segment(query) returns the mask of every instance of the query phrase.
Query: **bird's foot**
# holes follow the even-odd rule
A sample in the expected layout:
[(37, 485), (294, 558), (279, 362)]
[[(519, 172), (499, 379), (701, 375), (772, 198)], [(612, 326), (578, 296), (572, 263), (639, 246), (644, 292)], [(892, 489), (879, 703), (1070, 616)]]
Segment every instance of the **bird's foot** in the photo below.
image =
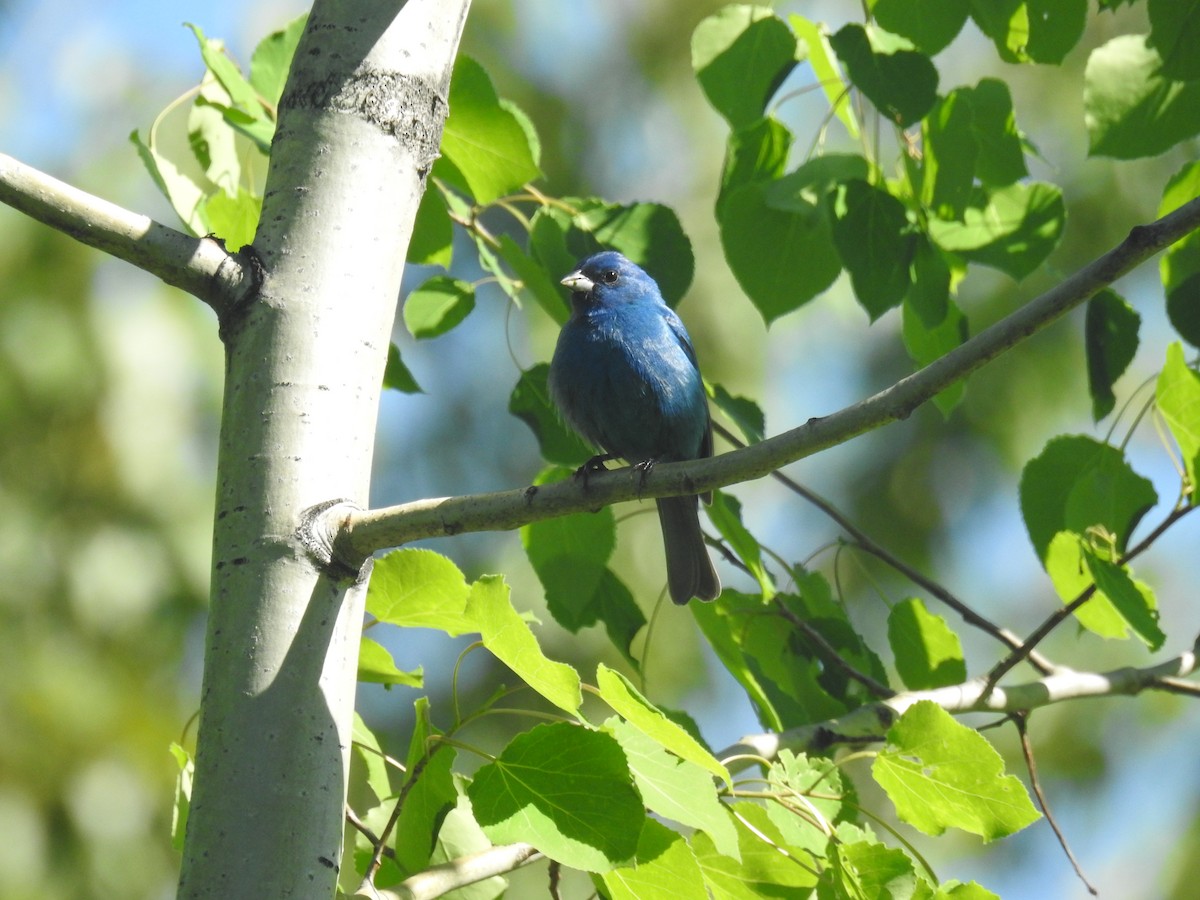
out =
[(645, 480), (648, 475), (657, 463), (658, 459), (654, 458), (650, 458), (635, 463), (631, 466), (638, 475), (638, 487), (639, 497), (644, 486)]
[(580, 466), (574, 473), (574, 477), (583, 481), (584, 489), (587, 489), (589, 476), (597, 472), (607, 472), (605, 462), (617, 458), (611, 454), (600, 454), (592, 457)]

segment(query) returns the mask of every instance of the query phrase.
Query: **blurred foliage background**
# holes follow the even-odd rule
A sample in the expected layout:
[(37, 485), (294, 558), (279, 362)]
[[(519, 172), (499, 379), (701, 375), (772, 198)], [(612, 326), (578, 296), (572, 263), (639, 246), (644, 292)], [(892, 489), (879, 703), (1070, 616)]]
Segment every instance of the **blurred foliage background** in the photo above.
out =
[[(0, 836), (0, 897), (173, 897), (177, 859), (169, 838), (173, 769), (168, 744), (190, 738), (202, 656), (221, 354), (212, 317), (198, 302), (0, 207)], [(871, 327), (843, 284), (767, 331), (724, 267), (712, 215), (725, 133), (691, 75), (691, 28), (722, 3), (706, 0), (503, 0), (475, 6), (462, 45), (537, 124), (548, 192), (663, 202), (677, 209), (697, 253), (697, 278), (682, 309), (708, 377), (761, 400), (774, 433), (882, 389), (909, 371), (894, 312)], [(1029, 631), (1057, 604), (1019, 521), (1016, 484), (1021, 466), (1057, 433), (1106, 433), (1091, 422), (1084, 372), (1081, 311), (973, 377), (964, 403), (947, 422), (934, 408), (790, 468), (790, 474), (833, 500), (876, 539), (1018, 634)], [(175, 4), (169, 9), (138, 0), (79, 9), (65, 0), (17, 0), (0, 5), (0, 147), (24, 161), (117, 203), (174, 224), (125, 137), (194, 84), (202, 68), (184, 18), (223, 38), (242, 62), (260, 37), (305, 9), (298, 2)], [(1039, 712), (1030, 727), (1050, 796), (1086, 872), (1108, 898), (1189, 897), (1197, 874), (1200, 711), (1175, 697), (1080, 702)], [(519, 369), (549, 357), (555, 328), (537, 309), (514, 310), (496, 290), (451, 334), (422, 345), (397, 332), (407, 362), (426, 394), (387, 396), (381, 412), (373, 503), (525, 485), (540, 465), (532, 436), (505, 408)], [(943, 89), (994, 74), (1011, 83), (1019, 125), (1037, 147), (1033, 174), (1062, 184), (1070, 211), (1065, 239), (1049, 264), (1021, 285), (990, 272), (974, 272), (960, 288), (975, 332), (1117, 242), (1133, 224), (1152, 219), (1165, 181), (1197, 147), (1134, 163), (1087, 159), (1080, 86), (1088, 51), (1115, 34), (1146, 30), (1140, 5), (1099, 16), (1062, 68), (1006, 66), (972, 26), (938, 59)], [(911, 589), (869, 561), (836, 549), (834, 526), (768, 480), (738, 487), (748, 524), (765, 542), (836, 577), (855, 621), (869, 631)], [(692, 712), (715, 747), (757, 728), (747, 704), (702, 656), (691, 621), (668, 613), (659, 618), (647, 649), (651, 696)], [(943, 877), (973, 878), (1006, 898), (1086, 896), (1043, 822), (992, 849), (966, 838), (919, 843)], [(1169, 634), (1196, 633), (1194, 589), (1171, 563), (1194, 554), (1196, 524), (1189, 520), (1138, 564), (1139, 575), (1155, 585)], [(539, 609), (541, 592), (512, 533), (436, 542), (468, 572), (505, 571), (519, 607)], [(1141, 351), (1117, 389), (1120, 403), (1159, 367), (1169, 333), (1154, 272), (1148, 268), (1118, 286), (1143, 316)], [(649, 608), (661, 585), (657, 527), (647, 508), (629, 507), (616, 563)], [(1046, 647), (1052, 657), (1079, 669), (1147, 664), (1142, 645), (1108, 645), (1066, 627)], [(402, 668), (424, 663), (435, 711), (459, 646), (411, 633), (388, 639)], [(368, 687), (359, 706), (374, 726), (402, 740), (414, 693)], [(826, 101), (798, 80), (778, 114), (800, 135), (816, 138)], [(1176, 479), (1151, 427), (1134, 436), (1130, 458), (1167, 497)], [(602, 641), (573, 638), (546, 625), (548, 653), (579, 663), (601, 652)], [(860, 13), (857, 3), (777, 3), (835, 27)], [(998, 647), (968, 632), (965, 649), (975, 675), (998, 658)], [(1015, 771), (1022, 772), (1010, 733), (992, 733)], [(467, 665), (480, 691), (497, 675)]]

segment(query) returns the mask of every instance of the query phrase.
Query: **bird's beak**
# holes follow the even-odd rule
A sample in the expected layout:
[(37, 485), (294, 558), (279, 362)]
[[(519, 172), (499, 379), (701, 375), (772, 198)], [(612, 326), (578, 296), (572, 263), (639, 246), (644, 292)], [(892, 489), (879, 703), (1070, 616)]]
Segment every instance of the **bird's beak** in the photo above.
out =
[(590, 293), (594, 287), (594, 282), (586, 276), (580, 270), (576, 270), (564, 277), (560, 283), (575, 292), (584, 293)]

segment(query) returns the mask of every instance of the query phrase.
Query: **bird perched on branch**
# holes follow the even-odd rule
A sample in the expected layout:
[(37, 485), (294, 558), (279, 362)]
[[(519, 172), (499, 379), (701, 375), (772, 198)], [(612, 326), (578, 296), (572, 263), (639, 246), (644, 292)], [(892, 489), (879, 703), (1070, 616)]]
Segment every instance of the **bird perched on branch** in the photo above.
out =
[[(584, 259), (561, 283), (571, 289), (571, 315), (561, 331), (549, 371), (549, 393), (567, 423), (585, 439), (605, 452), (583, 465), (581, 474), (603, 468), (603, 461), (620, 457), (645, 473), (657, 462), (682, 461), (712, 456), (713, 441), (707, 399), (692, 344), (681, 319), (665, 304), (657, 284), (647, 273), (616, 251), (605, 251)], [(722, 589), (705, 546), (699, 524), (697, 496), (656, 499), (665, 548), (669, 593), (675, 604), (685, 604), (693, 597), (712, 601)]]

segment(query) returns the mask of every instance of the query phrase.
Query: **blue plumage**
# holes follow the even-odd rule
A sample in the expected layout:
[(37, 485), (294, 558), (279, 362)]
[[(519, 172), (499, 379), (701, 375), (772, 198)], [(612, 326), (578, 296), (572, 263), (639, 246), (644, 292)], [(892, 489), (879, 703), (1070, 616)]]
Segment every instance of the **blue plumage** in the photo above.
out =
[[(567, 423), (592, 444), (635, 465), (702, 458), (712, 455), (712, 433), (706, 396), (692, 344), (681, 320), (664, 302), (657, 285), (649, 275), (616, 251), (606, 251), (587, 258), (561, 282), (572, 290), (572, 312), (559, 337), (548, 377), (551, 396)], [(696, 496), (657, 499), (666, 553), (669, 590), (674, 603), (685, 604), (693, 597), (711, 601), (720, 593), (720, 583), (704, 545), (698, 517)]]

